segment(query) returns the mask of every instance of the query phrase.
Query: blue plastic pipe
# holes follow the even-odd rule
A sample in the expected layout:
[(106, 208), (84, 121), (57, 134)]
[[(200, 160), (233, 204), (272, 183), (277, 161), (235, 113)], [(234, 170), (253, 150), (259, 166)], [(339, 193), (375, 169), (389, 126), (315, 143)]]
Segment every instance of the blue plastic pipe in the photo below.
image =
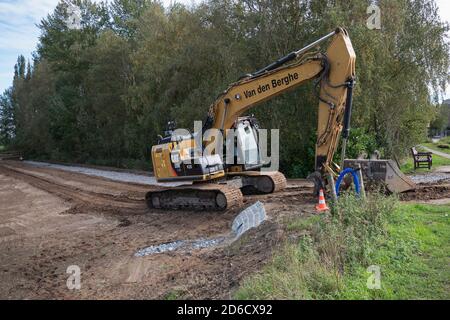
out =
[(350, 168), (345, 168), (340, 174), (337, 179), (336, 182), (335, 189), (336, 187), (336, 193), (338, 197), (339, 195), (339, 188), (342, 181), (345, 175), (350, 174), (348, 173), (352, 174), (354, 183), (355, 185), (356, 192), (359, 196), (360, 192), (360, 184), (358, 176), (356, 173), (357, 170)]

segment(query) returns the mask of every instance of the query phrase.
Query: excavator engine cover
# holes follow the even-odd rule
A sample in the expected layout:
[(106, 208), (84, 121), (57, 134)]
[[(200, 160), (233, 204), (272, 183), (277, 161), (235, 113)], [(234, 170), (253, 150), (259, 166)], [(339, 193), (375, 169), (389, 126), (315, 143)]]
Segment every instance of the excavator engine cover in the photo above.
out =
[(396, 163), (392, 160), (380, 159), (376, 160), (364, 159), (346, 159), (344, 162), (344, 168), (357, 168), (360, 164), (366, 184), (381, 182), (385, 185), (390, 192), (399, 193), (415, 189), (416, 187), (415, 183), (408, 177), (402, 173)]

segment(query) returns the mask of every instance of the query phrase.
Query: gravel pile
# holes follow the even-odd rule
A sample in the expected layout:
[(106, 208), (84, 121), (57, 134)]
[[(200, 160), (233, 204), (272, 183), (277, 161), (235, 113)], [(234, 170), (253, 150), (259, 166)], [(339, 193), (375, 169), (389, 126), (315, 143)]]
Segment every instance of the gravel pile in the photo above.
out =
[(415, 183), (419, 184), (430, 183), (434, 183), (449, 179), (450, 179), (450, 173), (432, 172), (434, 173), (421, 174), (411, 175), (410, 177)]
[(154, 254), (168, 252), (177, 250), (182, 251), (189, 251), (197, 249), (201, 249), (216, 246), (224, 242), (229, 237), (216, 237), (218, 238), (206, 239), (200, 239), (192, 241), (177, 240), (177, 241), (147, 247), (136, 252), (135, 255), (137, 257), (141, 257)]
[(150, 246), (140, 250), (136, 253), (135, 254), (136, 257), (140, 257), (153, 254), (166, 252), (171, 251), (173, 251), (181, 247), (185, 242), (185, 241), (180, 240), (168, 243), (166, 243), (154, 246)]
[(188, 245), (192, 249), (200, 249), (209, 247), (216, 246), (224, 242), (227, 238), (225, 237), (217, 237), (219, 238), (207, 239), (201, 239), (194, 241)]
[(219, 237), (206, 239), (202, 238), (195, 240), (178, 240), (173, 242), (150, 246), (140, 250), (134, 254), (137, 257), (141, 257), (154, 254), (168, 252), (177, 250), (180, 251), (188, 251), (217, 246), (221, 244), (229, 244), (236, 240), (244, 233), (250, 229), (259, 226), (266, 218), (266, 212), (263, 204), (259, 200), (257, 202), (244, 210), (234, 219), (230, 233), (228, 235)]

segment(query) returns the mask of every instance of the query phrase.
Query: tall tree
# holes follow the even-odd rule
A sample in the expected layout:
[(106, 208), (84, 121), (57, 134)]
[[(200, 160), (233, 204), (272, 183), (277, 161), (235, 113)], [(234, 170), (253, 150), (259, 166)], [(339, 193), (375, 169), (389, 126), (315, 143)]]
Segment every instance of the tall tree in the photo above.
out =
[(5, 146), (10, 145), (13, 140), (14, 136), (14, 114), (12, 98), (12, 88), (10, 88), (5, 90), (3, 94), (0, 95), (0, 144)]
[[(114, 0), (107, 3), (97, 3), (87, 0), (63, 0), (40, 24), (41, 35), (33, 63), (28, 65), (22, 55), (18, 57), (12, 89), (3, 95), (2, 111), (13, 115), (13, 134), (3, 135), (30, 154), (63, 160), (92, 162), (125, 166), (149, 164), (151, 147), (169, 119), (176, 120), (181, 127), (192, 128), (194, 120), (204, 120), (208, 108), (218, 94), (242, 75), (257, 70), (291, 51), (298, 49), (339, 26), (348, 28), (357, 56), (357, 82), (352, 119), (353, 134), (349, 148), (349, 156), (355, 156), (362, 151), (381, 150), (384, 156), (401, 158), (411, 146), (425, 138), (427, 125), (437, 114), (436, 101), (448, 81), (449, 60), (448, 25), (441, 22), (434, 0), (389, 0), (377, 1), (382, 13), (381, 30), (367, 29), (367, 6), (373, 2), (368, 0), (347, 1), (341, 0), (241, 0), (206, 0), (195, 6), (187, 7), (177, 3), (166, 8), (159, 1), (143, 0)], [(313, 166), (316, 120), (317, 98), (310, 83), (250, 110), (266, 128), (280, 128), (280, 151), (282, 171), (293, 176), (305, 176)], [(70, 13), (67, 9), (76, 4), (81, 14), (79, 27), (74, 28), (67, 23)], [(0, 125), (0, 132), (9, 132), (5, 125)], [(12, 118), (4, 115), (3, 120)]]

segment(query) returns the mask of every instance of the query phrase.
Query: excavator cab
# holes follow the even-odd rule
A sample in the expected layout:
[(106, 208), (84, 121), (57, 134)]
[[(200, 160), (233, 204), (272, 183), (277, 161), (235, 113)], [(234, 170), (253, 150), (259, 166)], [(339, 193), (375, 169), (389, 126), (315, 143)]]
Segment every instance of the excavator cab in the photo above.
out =
[(178, 181), (183, 180), (201, 181), (223, 177), (225, 171), (240, 172), (259, 169), (263, 166), (261, 159), (258, 142), (259, 136), (259, 126), (255, 118), (251, 117), (239, 117), (234, 126), (229, 130), (227, 130), (226, 137), (222, 137), (225, 141), (223, 150), (223, 154), (215, 153), (209, 154), (201, 136), (198, 140), (196, 135), (201, 133), (177, 134), (173, 126), (174, 122), (170, 121), (164, 137), (160, 136), (158, 140), (158, 144), (152, 148), (152, 158), (155, 165), (155, 177), (160, 182)]
[(204, 155), (202, 146), (198, 144), (195, 135), (187, 132), (184, 134), (179, 134), (174, 130), (166, 130), (165, 134), (170, 133), (168, 136), (159, 138), (158, 145), (153, 146), (151, 152), (155, 176), (158, 182), (187, 181), (202, 181), (221, 178), (225, 175), (223, 162), (219, 154)]
[[(252, 116), (248, 116), (246, 117), (239, 117), (232, 129), (232, 136), (226, 137), (226, 147), (224, 151), (225, 167), (230, 171), (235, 172), (239, 171), (256, 170), (262, 167), (264, 163), (262, 162), (259, 145), (259, 126), (257, 120)], [(227, 154), (231, 151), (231, 155)]]

